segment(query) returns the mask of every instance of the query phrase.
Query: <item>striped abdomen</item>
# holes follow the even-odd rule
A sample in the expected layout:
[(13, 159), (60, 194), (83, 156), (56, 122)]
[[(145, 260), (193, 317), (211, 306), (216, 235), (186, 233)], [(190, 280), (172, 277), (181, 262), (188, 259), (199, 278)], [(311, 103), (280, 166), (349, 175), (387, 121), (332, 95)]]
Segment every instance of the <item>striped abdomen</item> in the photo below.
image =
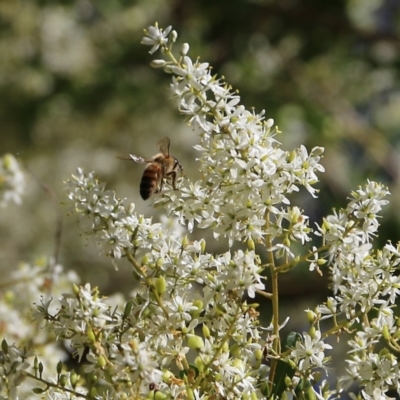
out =
[(140, 184), (140, 194), (144, 201), (147, 199), (155, 193), (156, 193), (160, 183), (161, 177), (161, 166), (156, 163), (148, 164), (144, 171)]

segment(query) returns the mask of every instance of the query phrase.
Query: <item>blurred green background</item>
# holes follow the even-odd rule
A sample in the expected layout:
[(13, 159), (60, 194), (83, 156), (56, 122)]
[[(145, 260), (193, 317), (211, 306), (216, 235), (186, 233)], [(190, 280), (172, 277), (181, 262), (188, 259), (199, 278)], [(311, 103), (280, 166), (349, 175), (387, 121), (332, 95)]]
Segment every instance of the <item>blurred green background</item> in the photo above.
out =
[[(20, 260), (33, 261), (35, 257), (54, 253), (59, 203), (63, 220), (60, 262), (68, 268), (76, 269), (84, 280), (99, 285), (105, 294), (118, 290), (128, 293), (132, 288), (129, 266), (121, 260), (118, 273), (108, 258), (100, 256), (97, 248), (88, 244), (75, 215), (66, 217), (70, 206), (66, 204), (63, 183), (78, 166), (88, 172), (94, 170), (118, 195), (136, 203), (137, 210), (147, 216), (156, 215), (150, 203), (139, 198), (138, 188), (143, 166), (116, 160), (116, 154), (131, 152), (147, 157), (157, 151), (156, 143), (163, 135), (171, 138), (171, 153), (180, 160), (188, 177), (195, 180), (198, 174), (193, 147), (198, 138), (174, 107), (168, 91), (170, 76), (150, 67), (149, 47), (140, 45), (143, 29), (157, 21), (162, 28), (171, 25), (179, 32), (178, 43), (188, 42), (191, 47), (189, 54), (213, 65), (213, 71), (221, 75), (241, 93), (243, 105), (266, 110), (266, 118), (274, 118), (283, 134), (278, 138), (288, 150), (301, 144), (326, 147), (324, 163), (327, 172), (321, 176), (319, 201), (312, 201), (308, 193), (301, 193), (297, 200), (310, 216), (312, 224), (335, 207), (345, 206), (347, 194), (370, 178), (387, 183), (392, 194), (390, 207), (386, 209), (378, 245), (389, 239), (397, 243), (400, 233), (399, 199), (400, 93), (399, 60), (400, 0), (301, 1), (297, 0), (208, 0), (196, 1), (174, 0), (87, 0), (65, 1), (25, 0), (0, 0), (0, 155), (9, 152), (16, 154), (31, 174), (23, 207), (12, 206), (0, 215), (0, 264), (3, 271), (14, 268)], [(327, 287), (318, 276), (300, 268), (298, 272), (285, 275), (281, 293), (290, 309), (294, 299), (301, 309), (314, 306), (327, 292)], [(210, 240), (208, 248), (214, 252), (225, 251), (224, 243)], [(311, 304), (300, 302), (311, 294), (316, 295)], [(57, 198), (54, 203), (48, 190)]]

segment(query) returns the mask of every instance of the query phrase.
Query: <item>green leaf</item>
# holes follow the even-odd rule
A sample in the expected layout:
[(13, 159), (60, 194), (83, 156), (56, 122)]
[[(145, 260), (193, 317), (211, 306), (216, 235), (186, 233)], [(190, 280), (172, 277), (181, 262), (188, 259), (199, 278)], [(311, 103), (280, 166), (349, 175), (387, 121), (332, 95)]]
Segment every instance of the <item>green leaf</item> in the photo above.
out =
[[(291, 381), (295, 373), (295, 369), (291, 367), (288, 363), (281, 360), (277, 361), (277, 367), (275, 373), (272, 392), (270, 397), (280, 399), (283, 393), (287, 388), (285, 381), (287, 376)], [(297, 341), (301, 341), (302, 337), (299, 333), (295, 332), (290, 332), (282, 345), (282, 352), (286, 352), (285, 351), (295, 347)]]
[(38, 387), (34, 388), (31, 390), (36, 394), (40, 394), (44, 393), (47, 389), (42, 389)]
[(193, 364), (189, 364), (189, 370), (181, 370), (179, 373), (180, 380), (185, 378), (185, 376), (189, 376), (190, 374), (194, 374), (194, 378), (196, 378), (199, 374), (199, 369)]
[(315, 394), (312, 390), (310, 381), (307, 379), (301, 378), (298, 384), (295, 389), (295, 393), (297, 398), (304, 399), (312, 399), (312, 395), (310, 395), (310, 391), (315, 395)]

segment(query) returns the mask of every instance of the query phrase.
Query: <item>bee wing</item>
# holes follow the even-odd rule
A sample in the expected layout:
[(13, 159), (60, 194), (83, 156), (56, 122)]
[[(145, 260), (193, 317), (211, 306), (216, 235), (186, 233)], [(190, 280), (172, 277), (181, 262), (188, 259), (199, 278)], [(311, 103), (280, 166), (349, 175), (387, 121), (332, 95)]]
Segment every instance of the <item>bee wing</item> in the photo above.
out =
[(164, 156), (169, 157), (169, 154), (170, 140), (168, 137), (164, 137), (158, 141), (158, 145), (160, 150)]
[(129, 160), (133, 161), (137, 163), (151, 163), (152, 161), (136, 155), (132, 154), (123, 154), (125, 155), (121, 155), (115, 156), (118, 158), (122, 160)]

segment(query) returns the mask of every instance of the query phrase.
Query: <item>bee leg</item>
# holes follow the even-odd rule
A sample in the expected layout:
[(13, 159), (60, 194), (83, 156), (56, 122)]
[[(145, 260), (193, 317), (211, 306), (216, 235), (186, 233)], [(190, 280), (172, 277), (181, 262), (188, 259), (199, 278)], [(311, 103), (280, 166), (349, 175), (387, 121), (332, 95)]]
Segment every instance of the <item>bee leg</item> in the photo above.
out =
[(176, 179), (177, 175), (175, 171), (171, 171), (168, 175), (168, 178), (172, 180), (172, 184), (173, 190), (177, 190), (176, 185)]
[(158, 186), (157, 185), (156, 193), (160, 193), (162, 191), (163, 185), (163, 179), (161, 179), (161, 180)]

